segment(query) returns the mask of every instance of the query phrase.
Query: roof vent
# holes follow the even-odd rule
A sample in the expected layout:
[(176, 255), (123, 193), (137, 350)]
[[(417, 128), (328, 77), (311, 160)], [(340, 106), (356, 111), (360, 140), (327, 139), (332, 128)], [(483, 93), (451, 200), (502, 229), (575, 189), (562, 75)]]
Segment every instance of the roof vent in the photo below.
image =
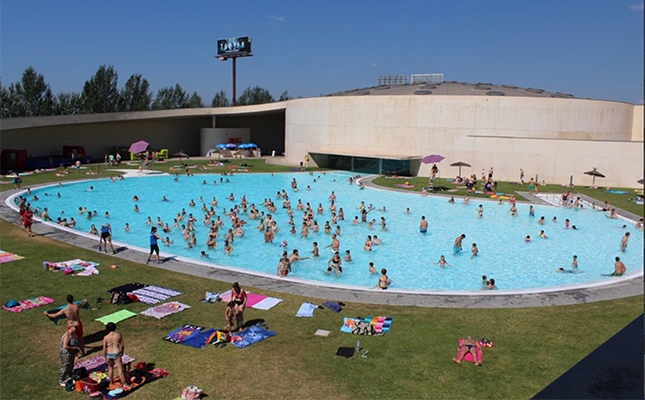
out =
[(544, 93), (544, 90), (542, 89), (530, 88), (525, 89), (526, 92), (535, 93)]
[(493, 88), (489, 86), (475, 86), (474, 89), (479, 90), (490, 90)]
[(430, 90), (417, 90), (413, 92), (415, 93), (413, 94), (418, 95), (427, 95), (432, 94), (432, 91)]
[(486, 95), (491, 96), (505, 96), (505, 93), (501, 91), (488, 91), (487, 93), (486, 91)]
[(505, 88), (515, 89), (519, 89), (519, 87), (514, 85), (508, 85), (502, 84), (501, 86)]
[(374, 90), (384, 90), (389, 89), (392, 87), (390, 86), (379, 86), (374, 88), (376, 89)]

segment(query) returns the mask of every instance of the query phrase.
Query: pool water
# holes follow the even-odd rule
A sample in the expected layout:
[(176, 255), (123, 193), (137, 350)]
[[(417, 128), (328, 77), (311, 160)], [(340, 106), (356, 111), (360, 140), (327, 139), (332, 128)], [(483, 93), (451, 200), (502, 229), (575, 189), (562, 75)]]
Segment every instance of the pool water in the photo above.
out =
[[(643, 232), (635, 229), (633, 223), (607, 218), (603, 212), (535, 205), (535, 218), (528, 215), (529, 204), (518, 204), (518, 217), (511, 217), (509, 204), (475, 199), (465, 206), (458, 197), (455, 204), (448, 203), (446, 198), (368, 188), (362, 189), (348, 183), (349, 174), (336, 172), (312, 176), (307, 173), (238, 175), (222, 177), (218, 175), (181, 176), (177, 182), (169, 175), (129, 178), (113, 181), (102, 179), (34, 189), (29, 199), (33, 206), (49, 209), (50, 217), (75, 217), (77, 231), (88, 232), (92, 223), (98, 228), (107, 220), (112, 225), (114, 241), (148, 248), (150, 227), (146, 222), (147, 216), (156, 222), (158, 217), (172, 227), (173, 220), (182, 209), (194, 215), (197, 247), (188, 248), (180, 230), (176, 228), (170, 233), (157, 232), (163, 238), (168, 237), (175, 242), (169, 246), (160, 245), (163, 255), (177, 255), (211, 263), (213, 267), (228, 266), (274, 275), (283, 249), (279, 244), (286, 240), (288, 252), (298, 249), (302, 257), (307, 256), (315, 240), (319, 244), (321, 257), (296, 262), (289, 277), (336, 284), (374, 287), (379, 277), (369, 273), (368, 263), (373, 262), (376, 269), (386, 268), (392, 281), (392, 288), (434, 290), (481, 290), (481, 275), (494, 278), (499, 289), (526, 289), (575, 284), (610, 279), (602, 275), (613, 271), (614, 256), (620, 256), (630, 273), (643, 269)], [(221, 210), (238, 204), (243, 195), (262, 212), (269, 213), (262, 203), (267, 198), (273, 200), (277, 208), (273, 215), (280, 229), (272, 244), (264, 243), (263, 235), (256, 228), (260, 222), (243, 214), (245, 237), (235, 238), (232, 255), (223, 255), (223, 235), (231, 226), (230, 219)], [(331, 238), (323, 229), (326, 221), (331, 221), (328, 197), (333, 190), (336, 195), (336, 206), (344, 210), (346, 220), (337, 222), (341, 228), (340, 247), (341, 255), (350, 249), (353, 260), (342, 264), (344, 272), (339, 276), (327, 274)], [(224, 222), (215, 250), (208, 250), (205, 244), (209, 228), (202, 223), (201, 196), (207, 207), (215, 196), (219, 203), (214, 209)], [(295, 209), (299, 199), (313, 208), (320, 231), (305, 238), (299, 237), (303, 212)], [(289, 233), (288, 216), (276, 194), (285, 189), (290, 197), (297, 234)], [(352, 224), (361, 202), (376, 208), (368, 214), (368, 220), (375, 219), (374, 229), (369, 230), (366, 224)], [(580, 273), (556, 273), (558, 267), (570, 268), (573, 254), (578, 256)], [(383, 241), (369, 252), (362, 249), (367, 235), (376, 235)], [(462, 233), (466, 235), (461, 254), (453, 254), (453, 241)], [(626, 253), (619, 252), (620, 241), (625, 232), (632, 232)], [(98, 211), (98, 215), (90, 220), (78, 213), (79, 206)], [(429, 233), (421, 234), (418, 227), (422, 215), (429, 221)], [(450, 265), (442, 268), (435, 264), (442, 254)], [(472, 259), (470, 249), (475, 242), (480, 254)], [(295, 193), (289, 185), (293, 179), (297, 179), (299, 191)], [(564, 229), (567, 217), (578, 229)], [(325, 207), (324, 215), (315, 214), (319, 202)], [(483, 219), (478, 218), (477, 208), (480, 203), (484, 209)], [(386, 218), (387, 231), (381, 230), (380, 217)], [(543, 228), (548, 239), (537, 238)], [(542, 215), (547, 221), (543, 226), (537, 223)], [(200, 252), (205, 251), (210, 258), (201, 259)], [(533, 240), (529, 244), (524, 239), (528, 234)], [(126, 223), (130, 225), (130, 232), (123, 231)], [(195, 207), (188, 206), (191, 199), (197, 203)], [(226, 199), (232, 192), (236, 201)], [(141, 212), (133, 212), (136, 203)], [(164, 195), (171, 201), (160, 201)], [(131, 200), (135, 194), (140, 201)]]

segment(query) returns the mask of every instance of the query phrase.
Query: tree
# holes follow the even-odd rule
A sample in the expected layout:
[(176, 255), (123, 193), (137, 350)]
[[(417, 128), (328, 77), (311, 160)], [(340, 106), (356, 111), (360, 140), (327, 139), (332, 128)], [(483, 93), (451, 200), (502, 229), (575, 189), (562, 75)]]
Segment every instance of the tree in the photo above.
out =
[(1, 79), (0, 82), (0, 118), (11, 118), (11, 110), (13, 103), (11, 95), (8, 88), (2, 85)]
[(127, 81), (123, 90), (121, 91), (120, 98), (121, 103), (119, 107), (120, 111), (145, 111), (150, 109), (150, 105), (152, 101), (152, 95), (149, 82), (139, 74), (134, 74)]
[(82, 94), (83, 108), (86, 113), (107, 113), (120, 111), (120, 93), (117, 87), (118, 81), (118, 75), (113, 66), (107, 66), (103, 65), (98, 69), (97, 73), (85, 82)]
[(215, 94), (215, 95), (212, 101), (211, 106), (212, 107), (228, 107), (230, 104), (225, 91), (223, 90), (222, 90)]
[(261, 104), (270, 103), (274, 102), (274, 98), (271, 95), (269, 91), (258, 86), (252, 87), (254, 88), (248, 87), (246, 88), (238, 99), (236, 105), (246, 105)]
[(201, 98), (196, 91), (191, 96), (188, 101), (187, 108), (203, 108), (204, 106), (203, 102)]
[(53, 111), (54, 99), (50, 86), (46, 83), (43, 74), (37, 74), (34, 68), (30, 66), (23, 73), (21, 80), (10, 87), (10, 92), (12, 91), (13, 102), (12, 107), (17, 115), (12, 115), (15, 117), (26, 117), (47, 115), (51, 115)]
[(173, 87), (161, 88), (157, 93), (156, 97), (151, 106), (153, 110), (175, 109), (188, 108), (188, 96), (184, 89), (178, 84)]
[(287, 90), (285, 90), (280, 96), (279, 100), (277, 100), (281, 102), (284, 101), (290, 100), (292, 99), (291, 95), (290, 97)]
[(62, 92), (64, 93), (59, 93), (54, 102), (53, 115), (72, 115), (81, 113), (83, 109), (83, 103), (81, 94), (77, 92)]

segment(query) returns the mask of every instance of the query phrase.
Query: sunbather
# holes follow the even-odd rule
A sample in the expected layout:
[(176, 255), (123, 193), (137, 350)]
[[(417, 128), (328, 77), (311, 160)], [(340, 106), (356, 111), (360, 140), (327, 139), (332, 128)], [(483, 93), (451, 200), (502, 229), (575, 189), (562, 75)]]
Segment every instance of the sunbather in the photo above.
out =
[(457, 357), (452, 359), (454, 363), (461, 363), (466, 355), (470, 353), (475, 361), (475, 366), (480, 366), (483, 364), (478, 361), (477, 356), (477, 350), (480, 346), (479, 343), (470, 336), (468, 336), (461, 344), (458, 349)]

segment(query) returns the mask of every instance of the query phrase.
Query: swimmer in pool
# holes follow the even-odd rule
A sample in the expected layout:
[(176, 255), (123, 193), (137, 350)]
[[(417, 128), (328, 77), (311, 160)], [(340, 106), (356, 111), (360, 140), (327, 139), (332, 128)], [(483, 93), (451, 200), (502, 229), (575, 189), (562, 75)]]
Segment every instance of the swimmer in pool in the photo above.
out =
[(387, 275), (387, 270), (385, 269), (381, 269), (381, 275), (378, 282), (377, 287), (378, 289), (385, 290), (388, 288), (391, 283), (391, 281)]
[(547, 239), (547, 237), (545, 233), (544, 234), (544, 230), (541, 230), (539, 236), (540, 238)]
[(364, 250), (369, 251), (373, 250), (372, 249), (372, 239), (370, 235), (368, 235), (366, 240), (364, 244)]
[(539, 219), (538, 224), (542, 224), (541, 225), (545, 223), (545, 217), (543, 216)]
[(628, 245), (628, 241), (630, 234), (630, 232), (626, 232), (624, 236), (623, 236), (621, 240), (620, 247), (621, 252), (625, 252)]
[(318, 244), (317, 242), (313, 242), (313, 248), (310, 254), (312, 254), (312, 257), (319, 257), (319, 251)]
[(615, 269), (611, 276), (616, 277), (618, 277), (623, 276), (626, 271), (626, 267), (622, 261), (620, 261), (620, 257), (615, 257)]
[(335, 252), (333, 256), (328, 260), (328, 265), (327, 272), (330, 273), (334, 270), (335, 270), (337, 275), (340, 275), (342, 272), (342, 265), (341, 267), (342, 261), (338, 252)]
[(374, 264), (373, 262), (369, 262), (369, 270), (370, 274), (376, 274), (378, 273), (375, 267), (374, 268)]
[(478, 213), (478, 217), (481, 218), (483, 217), (483, 206), (481, 203), (478, 207), (477, 211)]
[(530, 235), (527, 235), (525, 238), (525, 242), (528, 243), (532, 242), (531, 241), (531, 239)]
[(351, 262), (352, 260), (352, 259), (351, 255), (350, 250), (346, 250), (344, 258), (345, 261)]
[(428, 227), (428, 222), (425, 218), (425, 216), (422, 216), (421, 219), (419, 227), (420, 233), (426, 234)]
[(448, 201), (449, 203), (454, 204), (455, 202), (455, 200), (453, 196), (452, 195)]
[(471, 254), (472, 252), (471, 258), (473, 258), (477, 256), (478, 254), (478, 249), (476, 243), (473, 243), (471, 249)]
[(446, 265), (451, 266), (445, 259), (444, 255), (441, 255), (439, 261), (433, 264), (438, 265), (442, 268), (445, 268)]
[(530, 217), (534, 217), (535, 215), (535, 211), (532, 205), (531, 205), (529, 209), (529, 215)]
[(456, 238), (453, 245), (453, 250), (454, 254), (456, 254), (462, 251), (462, 240), (466, 238), (466, 234), (462, 234)]

